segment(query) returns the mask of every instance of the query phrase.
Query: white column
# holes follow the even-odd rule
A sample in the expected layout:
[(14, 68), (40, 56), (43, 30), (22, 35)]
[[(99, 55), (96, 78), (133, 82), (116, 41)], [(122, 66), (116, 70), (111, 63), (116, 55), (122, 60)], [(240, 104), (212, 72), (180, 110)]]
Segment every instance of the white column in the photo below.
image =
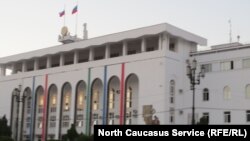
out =
[(158, 50), (162, 50), (162, 34), (159, 34), (158, 43)]
[(145, 52), (146, 50), (146, 39), (144, 38), (142, 38), (141, 47), (141, 52)]
[(26, 61), (23, 61), (22, 64), (22, 72), (26, 72), (27, 70), (27, 65)]
[(1, 76), (5, 76), (6, 72), (5, 69), (6, 71), (6, 66), (5, 65), (1, 65)]
[(34, 70), (38, 70), (38, 63), (39, 61), (37, 57), (34, 61)]
[(49, 56), (47, 57), (46, 68), (51, 68), (51, 58), (53, 57)]
[(105, 48), (105, 59), (108, 59), (110, 56), (110, 45), (108, 43)]
[(12, 63), (10, 69), (12, 70), (12, 74), (15, 74), (16, 72), (15, 65), (16, 64)]
[(64, 54), (62, 52), (60, 55), (60, 65), (58, 66), (63, 66), (64, 64)]
[(79, 54), (77, 50), (75, 50), (74, 53), (74, 64), (77, 64), (79, 59)]
[(89, 48), (89, 61), (93, 61), (94, 53), (94, 52), (93, 48)]
[(128, 42), (124, 41), (123, 42), (122, 55), (125, 56), (127, 55), (127, 43)]
[[(167, 51), (169, 48), (169, 39), (167, 34), (165, 33), (163, 33), (162, 36), (161, 41), (162, 39), (162, 47), (161, 45), (162, 50), (163, 50)], [(159, 39), (160, 41), (160, 38)]]

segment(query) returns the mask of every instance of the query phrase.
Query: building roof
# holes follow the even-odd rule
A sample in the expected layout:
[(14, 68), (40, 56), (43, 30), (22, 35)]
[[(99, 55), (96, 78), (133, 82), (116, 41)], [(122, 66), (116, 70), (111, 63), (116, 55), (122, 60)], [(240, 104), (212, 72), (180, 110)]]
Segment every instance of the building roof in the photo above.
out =
[(219, 45), (211, 46), (211, 49), (207, 50), (192, 52), (191, 51), (191, 56), (196, 56), (205, 55), (213, 53), (217, 53), (231, 51), (244, 49), (248, 49), (250, 48), (250, 44), (243, 44), (236, 42), (234, 43), (223, 44)]
[(130, 39), (137, 38), (147, 35), (153, 35), (161, 33), (166, 32), (171, 35), (174, 36), (193, 42), (194, 42), (200, 45), (206, 45), (208, 41), (204, 38), (176, 27), (172, 25), (165, 23), (161, 23), (163, 24), (151, 25), (153, 26), (144, 27), (126, 31), (106, 35), (88, 39), (89, 40), (83, 40), (81, 41), (68, 44), (59, 45), (28, 52), (0, 58), (0, 64), (4, 64), (12, 62), (17, 61), (35, 58), (44, 56), (49, 55), (51, 55), (63, 52), (85, 48), (87, 48), (93, 46), (97, 46), (109, 43), (117, 42)]

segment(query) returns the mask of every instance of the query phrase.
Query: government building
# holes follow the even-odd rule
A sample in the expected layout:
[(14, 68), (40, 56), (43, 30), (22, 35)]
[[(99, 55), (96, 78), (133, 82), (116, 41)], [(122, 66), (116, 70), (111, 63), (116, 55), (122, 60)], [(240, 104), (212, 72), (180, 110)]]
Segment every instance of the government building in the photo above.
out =
[[(69, 34), (67, 27), (63, 27), (58, 39), (63, 44), (60, 45), (6, 57), (0, 58), (0, 88), (1, 92), (0, 99), (0, 116), (6, 115), (12, 130), (12, 137), (18, 141), (44, 141), (48, 139), (60, 139), (74, 123), (78, 133), (93, 134), (93, 126), (99, 124), (109, 125), (118, 124), (153, 124), (156, 118), (159, 124), (186, 124), (197, 123), (202, 116), (208, 124), (250, 124), (250, 118), (250, 74), (250, 45), (237, 42), (213, 46), (209, 50), (197, 51), (198, 46), (203, 46), (207, 44), (207, 40), (201, 37), (166, 23), (155, 25), (88, 39), (86, 25), (83, 32), (85, 36), (81, 39)], [(192, 75), (197, 77), (194, 81)]]

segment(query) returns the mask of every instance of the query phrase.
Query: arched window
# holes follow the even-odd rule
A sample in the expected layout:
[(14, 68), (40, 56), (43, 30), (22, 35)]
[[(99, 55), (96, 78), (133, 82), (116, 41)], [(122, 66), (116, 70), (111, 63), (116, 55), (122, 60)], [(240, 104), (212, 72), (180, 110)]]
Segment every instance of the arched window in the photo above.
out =
[(70, 110), (71, 98), (71, 93), (72, 89), (70, 84), (68, 83), (66, 83), (63, 88), (63, 111), (69, 111)]
[[(76, 118), (75, 116), (76, 126), (79, 127), (83, 127), (84, 121), (83, 122), (85, 110), (84, 107), (85, 109), (86, 97), (85, 99), (86, 95), (85, 96), (86, 89), (86, 85), (84, 81), (79, 81), (81, 82), (78, 82), (76, 89), (76, 97), (75, 102), (76, 106), (75, 104), (76, 109), (75, 114)], [(83, 129), (79, 129), (80, 132)]]
[(119, 101), (121, 101), (117, 99), (119, 99), (119, 95), (118, 95), (120, 92), (120, 81), (118, 77), (116, 76), (112, 76), (109, 81), (108, 84), (108, 90), (107, 107), (108, 105), (107, 110), (107, 115), (105, 116), (109, 117), (107, 119), (107, 124), (111, 125), (116, 124), (120, 123), (119, 122), (119, 119), (114, 117), (116, 116), (114, 115), (118, 115), (120, 114), (119, 111)]
[(204, 90), (203, 88), (203, 101), (209, 101), (209, 91), (206, 87)]
[[(67, 83), (64, 84), (62, 88), (61, 105), (62, 110), (60, 111), (62, 112), (60, 118), (61, 118), (61, 122), (62, 128), (68, 128), (70, 124), (70, 112), (72, 108), (71, 105), (72, 89), (71, 84), (67, 82)], [(64, 134), (66, 133), (65, 130), (62, 130), (64, 132), (60, 134)], [(61, 130), (61, 128), (59, 129)]]
[(36, 116), (37, 122), (36, 127), (38, 128), (42, 128), (42, 119), (44, 104), (44, 90), (42, 86), (39, 86), (36, 91), (36, 106), (37, 104)]
[(139, 86), (139, 80), (137, 75), (135, 74), (131, 74), (127, 77), (126, 81), (125, 86), (125, 106), (124, 110), (125, 110), (124, 114), (125, 124), (135, 124), (137, 123), (138, 111), (138, 104)]
[(49, 120), (45, 122), (47, 122), (47, 127), (46, 125), (48, 134), (50, 134), (56, 129), (54, 129), (56, 126), (56, 121), (57, 117), (56, 113), (57, 109), (57, 95), (58, 91), (56, 85), (52, 84), (49, 88), (48, 95), (48, 105), (47, 116)]
[(225, 101), (226, 100), (232, 99), (231, 98), (231, 90), (229, 86), (225, 86), (223, 92)]
[(93, 125), (102, 124), (103, 118), (102, 116), (103, 112), (103, 84), (101, 79), (97, 78), (92, 82), (91, 91), (91, 106), (90, 106), (92, 111), (91, 114), (91, 118), (90, 125), (91, 123), (90, 130), (92, 134), (93, 132)]
[(55, 85), (51, 85), (49, 89), (49, 102), (50, 112), (56, 112), (57, 97), (57, 87)]
[(84, 109), (85, 99), (85, 87), (86, 87), (84, 82), (82, 80), (77, 86), (77, 102), (76, 100), (77, 104), (77, 110), (80, 111)]
[(247, 85), (246, 86), (245, 90), (246, 98), (249, 99), (250, 99), (250, 84), (249, 84)]

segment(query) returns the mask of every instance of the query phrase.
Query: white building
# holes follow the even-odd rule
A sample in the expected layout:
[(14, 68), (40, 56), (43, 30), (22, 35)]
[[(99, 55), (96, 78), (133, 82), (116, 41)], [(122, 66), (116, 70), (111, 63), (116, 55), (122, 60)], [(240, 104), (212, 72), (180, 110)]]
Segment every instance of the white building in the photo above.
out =
[[(206, 117), (210, 124), (247, 124), (250, 120), (250, 101), (250, 80), (247, 79), (250, 65), (250, 45), (232, 44), (216, 46), (210, 50), (197, 52), (197, 45), (206, 45), (206, 39), (165, 23), (161, 24), (88, 39), (86, 28), (83, 40), (68, 35), (65, 27), (62, 31), (63, 36), (58, 39), (65, 44), (2, 58), (0, 58), (1, 71), (0, 84), (1, 95), (0, 102), (0, 115), (6, 115), (13, 132), (13, 138), (20, 140), (31, 139), (35, 141), (47, 138), (59, 139), (74, 122), (78, 131), (88, 134), (93, 133), (93, 124), (148, 124), (152, 119), (152, 115), (156, 115), (159, 119), (161, 124), (190, 124), (192, 112), (192, 92), (190, 88), (190, 81), (186, 74), (186, 60), (196, 58), (199, 65), (204, 65), (207, 72), (205, 78), (201, 80), (201, 84), (196, 86), (195, 103), (195, 118), (197, 122), (202, 115)], [(15, 100), (17, 94), (21, 95), (20, 99)], [(7, 75), (9, 70), (11, 74)]]

